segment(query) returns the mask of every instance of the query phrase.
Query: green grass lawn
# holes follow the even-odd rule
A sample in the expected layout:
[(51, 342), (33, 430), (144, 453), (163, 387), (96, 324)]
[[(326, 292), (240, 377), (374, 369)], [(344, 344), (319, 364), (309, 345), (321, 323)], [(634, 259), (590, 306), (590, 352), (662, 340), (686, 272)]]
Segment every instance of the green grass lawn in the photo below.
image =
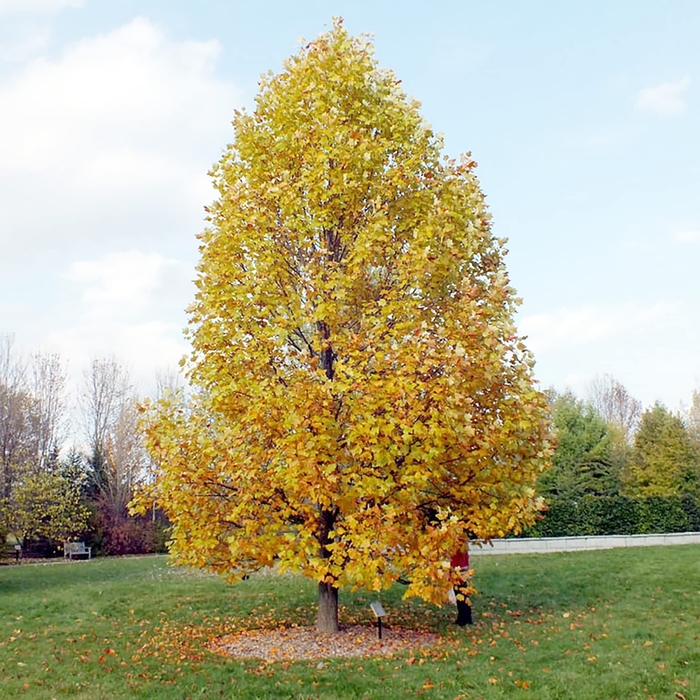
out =
[[(291, 576), (259, 575), (232, 587), (215, 577), (168, 566), (166, 557), (105, 559), (82, 563), (0, 566), (0, 697), (105, 699), (118, 698), (401, 698), (419, 696), (429, 699), (486, 698), (664, 699), (700, 699), (700, 545), (554, 554), (474, 557), (476, 585), (481, 592), (474, 600), (476, 625), (466, 630), (453, 627), (454, 610), (400, 599), (404, 589), (398, 586), (380, 597), (389, 614), (387, 624), (422, 627), (441, 633), (446, 641), (432, 650), (388, 658), (294, 662), (235, 661), (205, 651), (203, 645), (210, 637), (235, 630), (314, 621), (315, 584)], [(342, 622), (373, 622), (370, 594), (341, 592)]]

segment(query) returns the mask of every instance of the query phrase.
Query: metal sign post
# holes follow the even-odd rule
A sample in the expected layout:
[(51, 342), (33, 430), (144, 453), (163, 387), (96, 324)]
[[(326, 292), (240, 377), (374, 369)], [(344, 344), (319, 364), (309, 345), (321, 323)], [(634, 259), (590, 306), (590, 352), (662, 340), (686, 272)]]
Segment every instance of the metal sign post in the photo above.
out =
[(382, 605), (380, 601), (375, 601), (370, 604), (370, 606), (377, 619), (378, 638), (381, 640), (382, 638), (382, 619), (386, 614), (386, 612)]

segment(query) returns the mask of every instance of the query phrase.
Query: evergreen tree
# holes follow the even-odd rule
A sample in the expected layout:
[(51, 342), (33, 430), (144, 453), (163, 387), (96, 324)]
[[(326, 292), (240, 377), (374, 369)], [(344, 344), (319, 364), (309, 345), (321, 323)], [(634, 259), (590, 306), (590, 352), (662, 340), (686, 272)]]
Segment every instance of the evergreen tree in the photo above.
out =
[(633, 449), (633, 457), (624, 473), (625, 489), (628, 494), (634, 497), (667, 496), (682, 496), (687, 494), (696, 498), (700, 497), (700, 450), (693, 440), (680, 416), (670, 411), (658, 401), (654, 406), (643, 413), (639, 429), (636, 434)]
[(543, 474), (538, 481), (538, 492), (549, 499), (577, 500), (588, 494), (613, 496), (619, 492), (619, 473), (624, 454), (624, 437), (615, 427), (610, 425), (589, 405), (579, 400), (570, 392), (551, 396), (551, 412), (557, 443), (552, 459), (552, 468)]

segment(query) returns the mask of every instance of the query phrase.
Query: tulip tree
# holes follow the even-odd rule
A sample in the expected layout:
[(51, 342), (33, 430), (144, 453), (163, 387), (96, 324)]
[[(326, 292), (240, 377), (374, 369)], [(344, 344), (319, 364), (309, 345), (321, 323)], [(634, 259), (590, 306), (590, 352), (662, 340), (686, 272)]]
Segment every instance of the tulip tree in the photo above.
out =
[(405, 594), (441, 603), (453, 582), (449, 559), (469, 538), (484, 541), (531, 524), (539, 507), (532, 488), (549, 455), (546, 403), (532, 379), (532, 360), (513, 324), (516, 301), (503, 262), (503, 240), (495, 239), (470, 155), (456, 161), (441, 155), (442, 142), (421, 117), (418, 103), (406, 96), (394, 74), (377, 66), (368, 40), (350, 36), (338, 19), (331, 29), (287, 60), (282, 73), (263, 76), (253, 112), (235, 113), (233, 140), (212, 172), (218, 195), (201, 239), (196, 298), (189, 311), (192, 351), (187, 363), (194, 398), (188, 402), (165, 398), (144, 413), (148, 446), (160, 471), (151, 493), (173, 522), (171, 550), (183, 563), (220, 572), (233, 580), (249, 571), (271, 565), (312, 578), (319, 586), (318, 630), (338, 629), (338, 588), (345, 586), (382, 590), (402, 576), (410, 581)]

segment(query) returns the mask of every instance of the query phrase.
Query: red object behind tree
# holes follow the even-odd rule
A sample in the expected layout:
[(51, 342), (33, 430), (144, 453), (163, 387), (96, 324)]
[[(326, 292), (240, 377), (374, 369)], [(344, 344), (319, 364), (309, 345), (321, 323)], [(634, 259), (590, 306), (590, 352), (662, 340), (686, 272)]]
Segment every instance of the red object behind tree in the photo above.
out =
[(460, 626), (473, 624), (471, 607), (466, 590), (466, 582), (465, 577), (469, 567), (469, 557), (468, 550), (464, 550), (456, 553), (451, 558), (451, 566), (455, 571), (459, 580), (455, 584), (454, 589), (458, 614), (456, 624)]
[(451, 557), (451, 567), (457, 569), (469, 569), (469, 555), (467, 550), (461, 551), (455, 554)]

